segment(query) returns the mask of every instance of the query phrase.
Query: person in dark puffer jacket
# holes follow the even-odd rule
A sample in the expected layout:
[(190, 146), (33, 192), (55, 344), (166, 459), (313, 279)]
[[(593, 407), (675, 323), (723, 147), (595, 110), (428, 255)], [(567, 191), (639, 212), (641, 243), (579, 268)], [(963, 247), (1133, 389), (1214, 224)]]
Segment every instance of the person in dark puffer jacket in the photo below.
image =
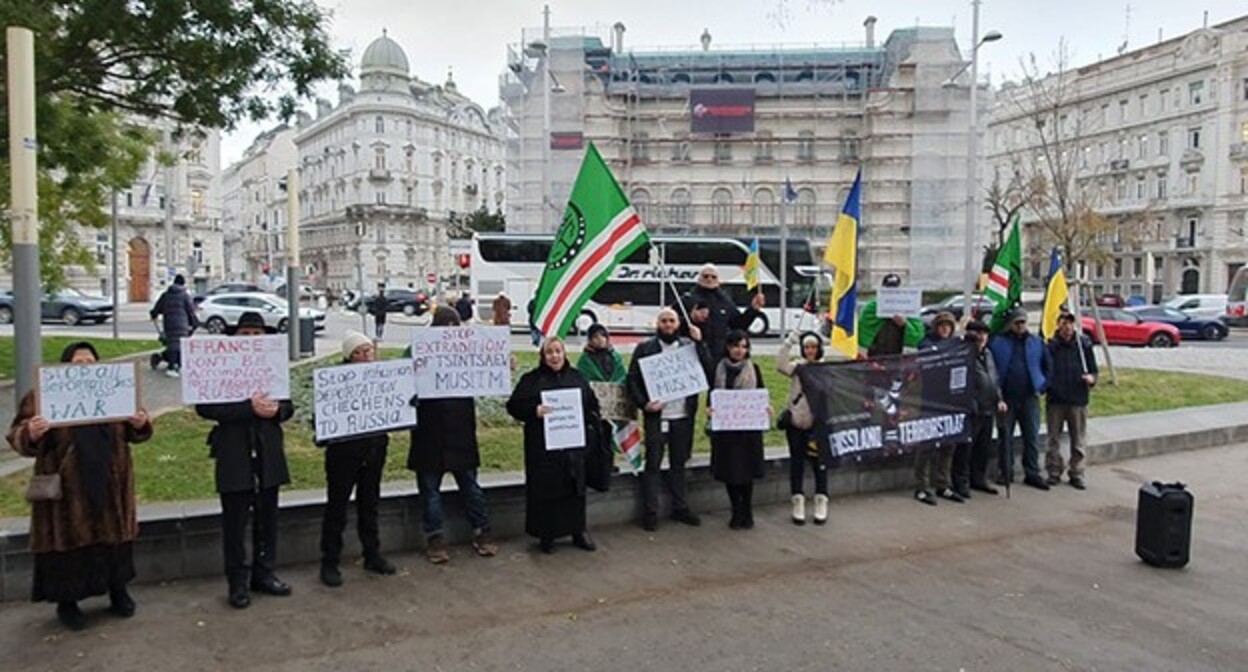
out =
[[(1071, 487), (1081, 490), (1085, 489), (1083, 474), (1084, 447), (1090, 389), (1095, 385), (1098, 369), (1091, 341), (1077, 332), (1073, 314), (1063, 313), (1059, 318), (1057, 332), (1046, 345), (1050, 367), (1047, 394), (1046, 414), (1047, 436), (1046, 467), (1049, 486), (1060, 484), (1063, 471), (1067, 473)], [(1059, 445), (1064, 425), (1070, 436), (1070, 458), (1068, 469), (1064, 462)]]

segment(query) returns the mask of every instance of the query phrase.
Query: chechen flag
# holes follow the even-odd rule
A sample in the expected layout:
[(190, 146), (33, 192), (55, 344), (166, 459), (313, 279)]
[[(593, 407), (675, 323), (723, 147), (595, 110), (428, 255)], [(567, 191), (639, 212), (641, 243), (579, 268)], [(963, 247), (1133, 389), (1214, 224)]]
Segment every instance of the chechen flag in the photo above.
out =
[(629, 421), (625, 423), (618, 423), (614, 424), (613, 445), (616, 451), (625, 456), (633, 474), (639, 474), (643, 467), (643, 444), (640, 430), (637, 421)]
[(571, 194), (561, 225), (556, 235), (538, 287), (535, 306), (535, 324), (544, 336), (564, 336), (572, 326), (582, 307), (610, 277), (617, 265), (642, 246), (650, 244), (645, 228), (595, 147), (590, 143)]
[(1021, 302), (1022, 286), (1021, 245), (1018, 218), (1017, 214), (1012, 222), (1011, 231), (998, 253), (988, 278), (985, 294), (994, 304), (990, 327), (993, 334), (1005, 328), (1008, 313)]

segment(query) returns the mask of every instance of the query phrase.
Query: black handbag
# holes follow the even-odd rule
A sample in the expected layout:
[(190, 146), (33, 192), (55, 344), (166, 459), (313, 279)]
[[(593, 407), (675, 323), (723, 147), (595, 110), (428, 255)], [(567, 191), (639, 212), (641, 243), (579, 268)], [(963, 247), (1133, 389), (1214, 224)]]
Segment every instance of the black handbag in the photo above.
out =
[(612, 427), (609, 422), (600, 419), (596, 416), (591, 416), (587, 425), (587, 446), (585, 458), (585, 483), (587, 487), (599, 492), (608, 492), (614, 465), (614, 453), (611, 446)]
[(781, 430), (787, 430), (792, 428), (792, 414), (790, 408), (784, 408), (778, 416), (776, 422), (777, 428)]

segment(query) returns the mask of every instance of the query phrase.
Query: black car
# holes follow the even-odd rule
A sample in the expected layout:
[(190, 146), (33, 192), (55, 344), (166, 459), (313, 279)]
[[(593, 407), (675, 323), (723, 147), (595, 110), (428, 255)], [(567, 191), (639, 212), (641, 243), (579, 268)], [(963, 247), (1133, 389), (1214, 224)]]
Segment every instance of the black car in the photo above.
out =
[(1229, 329), (1225, 323), (1217, 319), (1193, 317), (1176, 309), (1160, 306), (1145, 306), (1126, 309), (1146, 321), (1170, 324), (1178, 329), (1182, 338), (1187, 339), (1220, 341), (1227, 337)]
[[(112, 317), (114, 308), (111, 300), (101, 296), (93, 296), (71, 288), (67, 288), (45, 296), (41, 303), (41, 321), (58, 321), (70, 326), (86, 322), (99, 324), (106, 321)], [(13, 320), (13, 293), (4, 291), (0, 296), (0, 324), (10, 324)]]
[[(386, 289), (384, 295), (386, 303), (386, 313), (400, 312), (408, 316), (418, 316), (424, 314), (429, 308), (429, 298), (427, 294), (408, 289), (398, 288)], [(370, 309), (378, 297), (374, 294), (366, 298), (366, 304)]]
[[(947, 298), (939, 303), (926, 305), (921, 308), (920, 317), (924, 323), (930, 323), (939, 312), (949, 312), (958, 320), (963, 316), (963, 294), (957, 294)], [(981, 294), (972, 294), (971, 298), (973, 315), (979, 317), (991, 314), (994, 305), (992, 301)]]

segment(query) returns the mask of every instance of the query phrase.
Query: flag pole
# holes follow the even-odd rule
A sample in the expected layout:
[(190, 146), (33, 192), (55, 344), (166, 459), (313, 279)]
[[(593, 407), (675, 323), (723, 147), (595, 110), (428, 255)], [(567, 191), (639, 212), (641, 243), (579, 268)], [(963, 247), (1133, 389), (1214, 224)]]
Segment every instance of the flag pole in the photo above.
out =
[(687, 324), (693, 324), (685, 306), (682, 297), (667, 271), (665, 258), (661, 251), (655, 245), (652, 238), (647, 237), (647, 243), (650, 247), (651, 251), (655, 253), (655, 258), (659, 259), (659, 267), (658, 271), (662, 279), (661, 286), (664, 282), (671, 288), (679, 311)]

